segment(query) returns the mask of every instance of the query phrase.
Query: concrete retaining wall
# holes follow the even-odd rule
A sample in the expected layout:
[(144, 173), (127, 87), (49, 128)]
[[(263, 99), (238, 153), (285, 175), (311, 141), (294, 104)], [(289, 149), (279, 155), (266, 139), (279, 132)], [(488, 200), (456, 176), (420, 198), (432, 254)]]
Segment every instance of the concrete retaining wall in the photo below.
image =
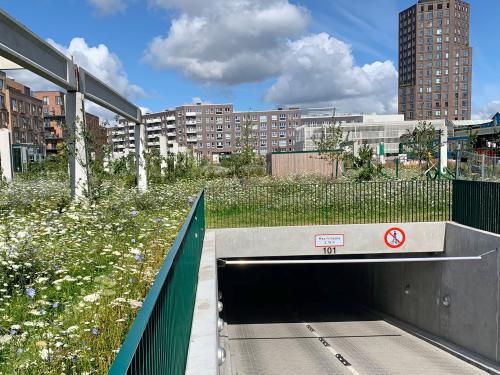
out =
[[(378, 224), (294, 227), (249, 228), (239, 229), (220, 229), (215, 231), (217, 258), (224, 258), (306, 256), (325, 255), (325, 246), (316, 247), (316, 235), (343, 235), (343, 246), (329, 246), (333, 255), (387, 254), (404, 253), (442, 252), (444, 248), (446, 222), (440, 222), (430, 223)], [(388, 246), (384, 241), (385, 233), (392, 227), (401, 228), (405, 234), (405, 242), (401, 247), (394, 249)]]
[[(475, 353), (498, 363), (500, 353), (500, 328), (498, 318), (500, 304), (499, 295), (500, 291), (499, 274), (500, 265), (498, 250), (478, 261), (427, 263), (381, 264), (371, 265), (371, 300), (374, 308)], [(470, 256), (479, 255), (493, 249), (500, 249), (500, 236), (449, 222), (446, 226), (445, 251), (444, 256)]]

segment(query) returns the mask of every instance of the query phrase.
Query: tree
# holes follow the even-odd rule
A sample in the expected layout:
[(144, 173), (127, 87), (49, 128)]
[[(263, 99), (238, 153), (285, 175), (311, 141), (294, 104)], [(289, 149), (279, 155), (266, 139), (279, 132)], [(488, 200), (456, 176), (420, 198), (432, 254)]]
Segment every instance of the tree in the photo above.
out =
[(430, 122), (424, 121), (419, 123), (413, 131), (408, 130), (407, 133), (401, 136), (401, 140), (412, 157), (418, 158), (420, 165), (424, 159), (428, 167), (430, 161), (433, 157), (434, 153), (439, 150), (439, 141), (436, 141), (439, 135), (439, 130), (438, 133)]
[(231, 157), (228, 163), (234, 174), (240, 177), (244, 176), (249, 177), (251, 172), (252, 167), (262, 166), (262, 159), (256, 154), (257, 142), (257, 138), (253, 128), (253, 124), (249, 113), (244, 116), (243, 122), (241, 125), (241, 136), (237, 138), (236, 145), (239, 149), (237, 153)]
[(357, 181), (368, 181), (372, 180), (374, 176), (381, 173), (382, 166), (379, 164), (375, 164), (373, 160), (373, 155), (374, 153), (372, 148), (366, 145), (365, 145), (359, 149), (359, 157), (355, 161), (355, 166), (360, 170), (356, 178)]
[(313, 140), (320, 155), (324, 159), (331, 165), (335, 165), (335, 178), (338, 178), (338, 165), (339, 161), (347, 159), (351, 154), (346, 146), (350, 145), (349, 138), (349, 132), (344, 139), (343, 136), (343, 132), (340, 125), (336, 122), (335, 115), (335, 109), (334, 109), (331, 123), (323, 128), (320, 136), (315, 136)]
[(471, 152), (475, 152), (476, 146), (477, 148), (478, 138), (478, 131), (474, 131), (471, 129), (469, 129), (469, 133), (466, 145), (467, 151)]

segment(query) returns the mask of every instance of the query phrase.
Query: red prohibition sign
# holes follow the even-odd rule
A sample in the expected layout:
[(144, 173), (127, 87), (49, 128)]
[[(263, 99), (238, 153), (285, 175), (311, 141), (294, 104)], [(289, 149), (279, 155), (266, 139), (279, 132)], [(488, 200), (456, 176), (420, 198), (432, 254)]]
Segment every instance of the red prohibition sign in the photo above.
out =
[(405, 243), (406, 237), (405, 233), (401, 228), (395, 227), (391, 228), (385, 233), (384, 240), (387, 246), (393, 249), (395, 249), (399, 248)]

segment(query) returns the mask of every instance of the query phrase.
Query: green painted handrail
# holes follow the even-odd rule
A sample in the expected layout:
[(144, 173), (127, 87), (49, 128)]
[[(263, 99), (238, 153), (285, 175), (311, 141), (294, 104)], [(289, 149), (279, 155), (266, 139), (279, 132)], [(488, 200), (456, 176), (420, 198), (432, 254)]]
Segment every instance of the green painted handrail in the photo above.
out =
[(164, 262), (116, 358), (108, 373), (112, 375), (133, 374), (184, 374), (186, 364), (195, 299), (199, 265), (205, 229), (204, 206), (204, 192), (200, 192)]

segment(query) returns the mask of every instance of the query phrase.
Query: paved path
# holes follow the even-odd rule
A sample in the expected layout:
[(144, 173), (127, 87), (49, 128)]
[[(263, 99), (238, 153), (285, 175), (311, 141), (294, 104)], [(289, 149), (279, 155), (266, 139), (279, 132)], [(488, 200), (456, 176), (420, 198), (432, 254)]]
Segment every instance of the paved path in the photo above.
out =
[(484, 374), (484, 372), (433, 346), (381, 320), (377, 320), (365, 315), (344, 315), (332, 322), (277, 323), (267, 324), (231, 324), (228, 328), (233, 375), (284, 375), (365, 374), (369, 375), (386, 374), (399, 374), (404, 375), (419, 374)]

